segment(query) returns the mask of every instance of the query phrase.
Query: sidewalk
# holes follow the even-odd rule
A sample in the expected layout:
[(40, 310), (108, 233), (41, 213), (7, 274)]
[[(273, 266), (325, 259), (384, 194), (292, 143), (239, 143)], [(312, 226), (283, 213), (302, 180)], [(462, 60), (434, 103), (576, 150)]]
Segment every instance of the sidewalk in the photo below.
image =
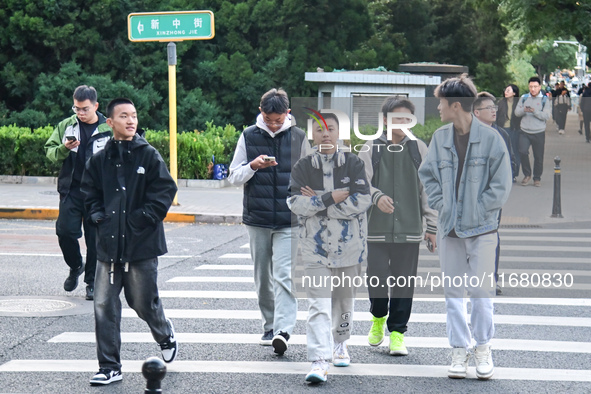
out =
[[(537, 188), (531, 185), (526, 187), (519, 185), (523, 175), (518, 176), (518, 182), (514, 184), (508, 201), (503, 208), (502, 226), (524, 226), (581, 222), (591, 222), (591, 144), (586, 144), (584, 136), (578, 135), (578, 116), (569, 111), (565, 135), (559, 135), (554, 124), (549, 122), (546, 134), (544, 168), (541, 187)], [(176, 222), (240, 223), (242, 214), (242, 187), (207, 188), (187, 186), (179, 186), (178, 198), (179, 205), (171, 207), (166, 220)], [(54, 178), (24, 178), (25, 183), (14, 184), (0, 183), (0, 218), (27, 219), (57, 219), (59, 199)], [(561, 157), (561, 205), (563, 218), (551, 218), (553, 202), (554, 157)], [(530, 159), (533, 168), (533, 159), (530, 153)]]

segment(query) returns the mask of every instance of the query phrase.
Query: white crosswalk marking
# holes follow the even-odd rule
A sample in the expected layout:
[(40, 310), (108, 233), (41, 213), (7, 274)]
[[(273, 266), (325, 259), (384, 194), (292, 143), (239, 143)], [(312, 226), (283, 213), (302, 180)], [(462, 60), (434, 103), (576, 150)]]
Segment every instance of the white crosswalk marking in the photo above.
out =
[[(567, 298), (549, 296), (545, 298), (500, 296), (495, 299), (496, 307), (511, 308), (509, 313), (494, 313), (497, 332), (504, 333), (491, 341), (494, 351), (525, 352), (519, 356), (523, 361), (517, 369), (497, 364), (493, 379), (517, 382), (537, 381), (560, 382), (591, 382), (591, 370), (559, 368), (552, 361), (554, 357), (587, 360), (591, 351), (589, 335), (572, 338), (560, 334), (591, 329), (591, 298), (576, 298), (580, 290), (591, 290), (591, 246), (591, 229), (535, 229), (501, 229), (501, 256), (499, 273), (530, 276), (545, 273), (573, 276), (576, 280)], [(259, 324), (262, 314), (256, 309), (252, 262), (250, 253), (235, 253), (250, 247), (246, 244), (239, 244), (191, 270), (167, 280), (159, 290), (164, 303), (182, 301), (192, 309), (172, 308), (165, 309), (167, 317), (180, 320), (177, 325), (177, 338), (181, 344), (194, 344), (218, 346), (235, 345), (253, 346), (259, 343), (261, 333), (240, 332), (238, 324), (222, 332), (207, 332), (207, 327), (228, 326), (228, 320), (241, 321), (241, 324)], [(194, 373), (279, 374), (305, 376), (311, 364), (299, 361), (271, 362), (258, 360), (222, 361), (181, 359), (167, 366), (169, 373)], [(434, 361), (412, 359), (398, 359), (396, 364), (387, 359), (382, 363), (353, 363), (349, 368), (331, 368), (329, 373), (334, 380), (343, 375), (418, 378), (447, 378), (447, 365), (431, 365)], [(443, 298), (419, 296), (414, 297), (414, 304), (433, 313), (421, 311), (411, 314), (409, 327), (436, 325), (444, 333), (433, 336), (415, 336), (409, 331), (404, 341), (411, 352), (415, 349), (428, 349), (447, 356), (449, 349), (448, 339), (440, 335), (445, 335), (446, 316)], [(0, 365), (0, 372), (96, 372), (97, 360), (56, 360), (14, 359)], [(95, 334), (91, 331), (77, 331), (73, 328), (49, 338), (48, 343), (55, 347), (80, 344), (95, 343)], [(367, 335), (356, 328), (368, 323), (372, 316), (368, 310), (360, 309), (353, 314), (356, 332), (348, 342), (355, 352), (368, 350)], [(437, 255), (428, 253), (421, 247), (419, 275), (441, 275)], [(139, 332), (122, 332), (122, 342), (139, 346), (155, 346), (152, 335), (147, 330)], [(125, 373), (140, 373), (143, 360), (124, 360)], [(292, 335), (289, 342), (292, 346), (306, 346), (306, 333), (298, 332)], [(123, 308), (124, 324), (135, 324), (139, 319), (133, 309)], [(244, 302), (252, 306), (242, 309), (214, 308), (216, 299), (229, 308)], [(300, 309), (297, 316), (300, 327), (307, 318), (308, 312)], [(387, 356), (388, 339), (375, 352)], [(362, 305), (367, 305), (367, 294), (360, 294), (357, 298)], [(563, 309), (572, 308), (577, 314), (557, 313)], [(468, 378), (475, 378), (474, 367), (469, 367)], [(514, 286), (525, 295), (531, 289)], [(547, 335), (543, 338), (536, 338), (536, 333), (543, 331)], [(524, 392), (526, 382), (514, 389)], [(192, 329), (179, 331), (178, 327), (187, 327), (187, 322)], [(192, 256), (167, 256), (188, 258)]]

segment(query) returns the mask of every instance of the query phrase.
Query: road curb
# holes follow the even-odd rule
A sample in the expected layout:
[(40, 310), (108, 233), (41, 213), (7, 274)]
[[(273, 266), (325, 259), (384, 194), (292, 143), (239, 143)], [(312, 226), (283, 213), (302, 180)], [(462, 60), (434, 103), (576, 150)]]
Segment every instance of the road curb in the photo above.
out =
[[(220, 215), (212, 214), (190, 213), (186, 213), (168, 212), (165, 222), (196, 223), (229, 224), (237, 224), (241, 223), (242, 219), (240, 215)], [(56, 220), (58, 216), (59, 210), (54, 208), (0, 208), (0, 219), (15, 219), (38, 220)]]

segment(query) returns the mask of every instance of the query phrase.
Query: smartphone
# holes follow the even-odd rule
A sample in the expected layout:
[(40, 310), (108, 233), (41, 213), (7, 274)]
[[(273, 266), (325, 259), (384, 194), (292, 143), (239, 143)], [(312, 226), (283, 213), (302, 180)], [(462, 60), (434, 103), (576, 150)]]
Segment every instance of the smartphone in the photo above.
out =
[(68, 141), (72, 142), (77, 140), (77, 138), (76, 137), (72, 135), (67, 135), (69, 136), (65, 136)]
[(264, 161), (268, 161), (268, 162), (272, 161), (276, 161), (275, 157), (273, 156), (264, 156), (263, 159)]
[(430, 252), (433, 252), (434, 250), (433, 244), (430, 239), (427, 239), (427, 247)]

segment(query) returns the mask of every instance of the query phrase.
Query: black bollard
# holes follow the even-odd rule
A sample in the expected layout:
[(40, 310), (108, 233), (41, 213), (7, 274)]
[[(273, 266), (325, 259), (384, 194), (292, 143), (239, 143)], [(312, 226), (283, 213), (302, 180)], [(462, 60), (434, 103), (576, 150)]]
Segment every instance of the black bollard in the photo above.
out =
[(144, 392), (146, 394), (158, 393), (162, 393), (161, 386), (161, 382), (164, 378), (166, 374), (166, 367), (164, 363), (160, 358), (156, 357), (150, 357), (143, 363), (142, 368), (142, 375), (146, 378), (147, 382), (146, 388)]
[(557, 155), (554, 159), (555, 164), (554, 173), (554, 187), (553, 204), (552, 213), (551, 217), (556, 218), (563, 218), (563, 215), (561, 213), (561, 175), (560, 162), (561, 160)]

